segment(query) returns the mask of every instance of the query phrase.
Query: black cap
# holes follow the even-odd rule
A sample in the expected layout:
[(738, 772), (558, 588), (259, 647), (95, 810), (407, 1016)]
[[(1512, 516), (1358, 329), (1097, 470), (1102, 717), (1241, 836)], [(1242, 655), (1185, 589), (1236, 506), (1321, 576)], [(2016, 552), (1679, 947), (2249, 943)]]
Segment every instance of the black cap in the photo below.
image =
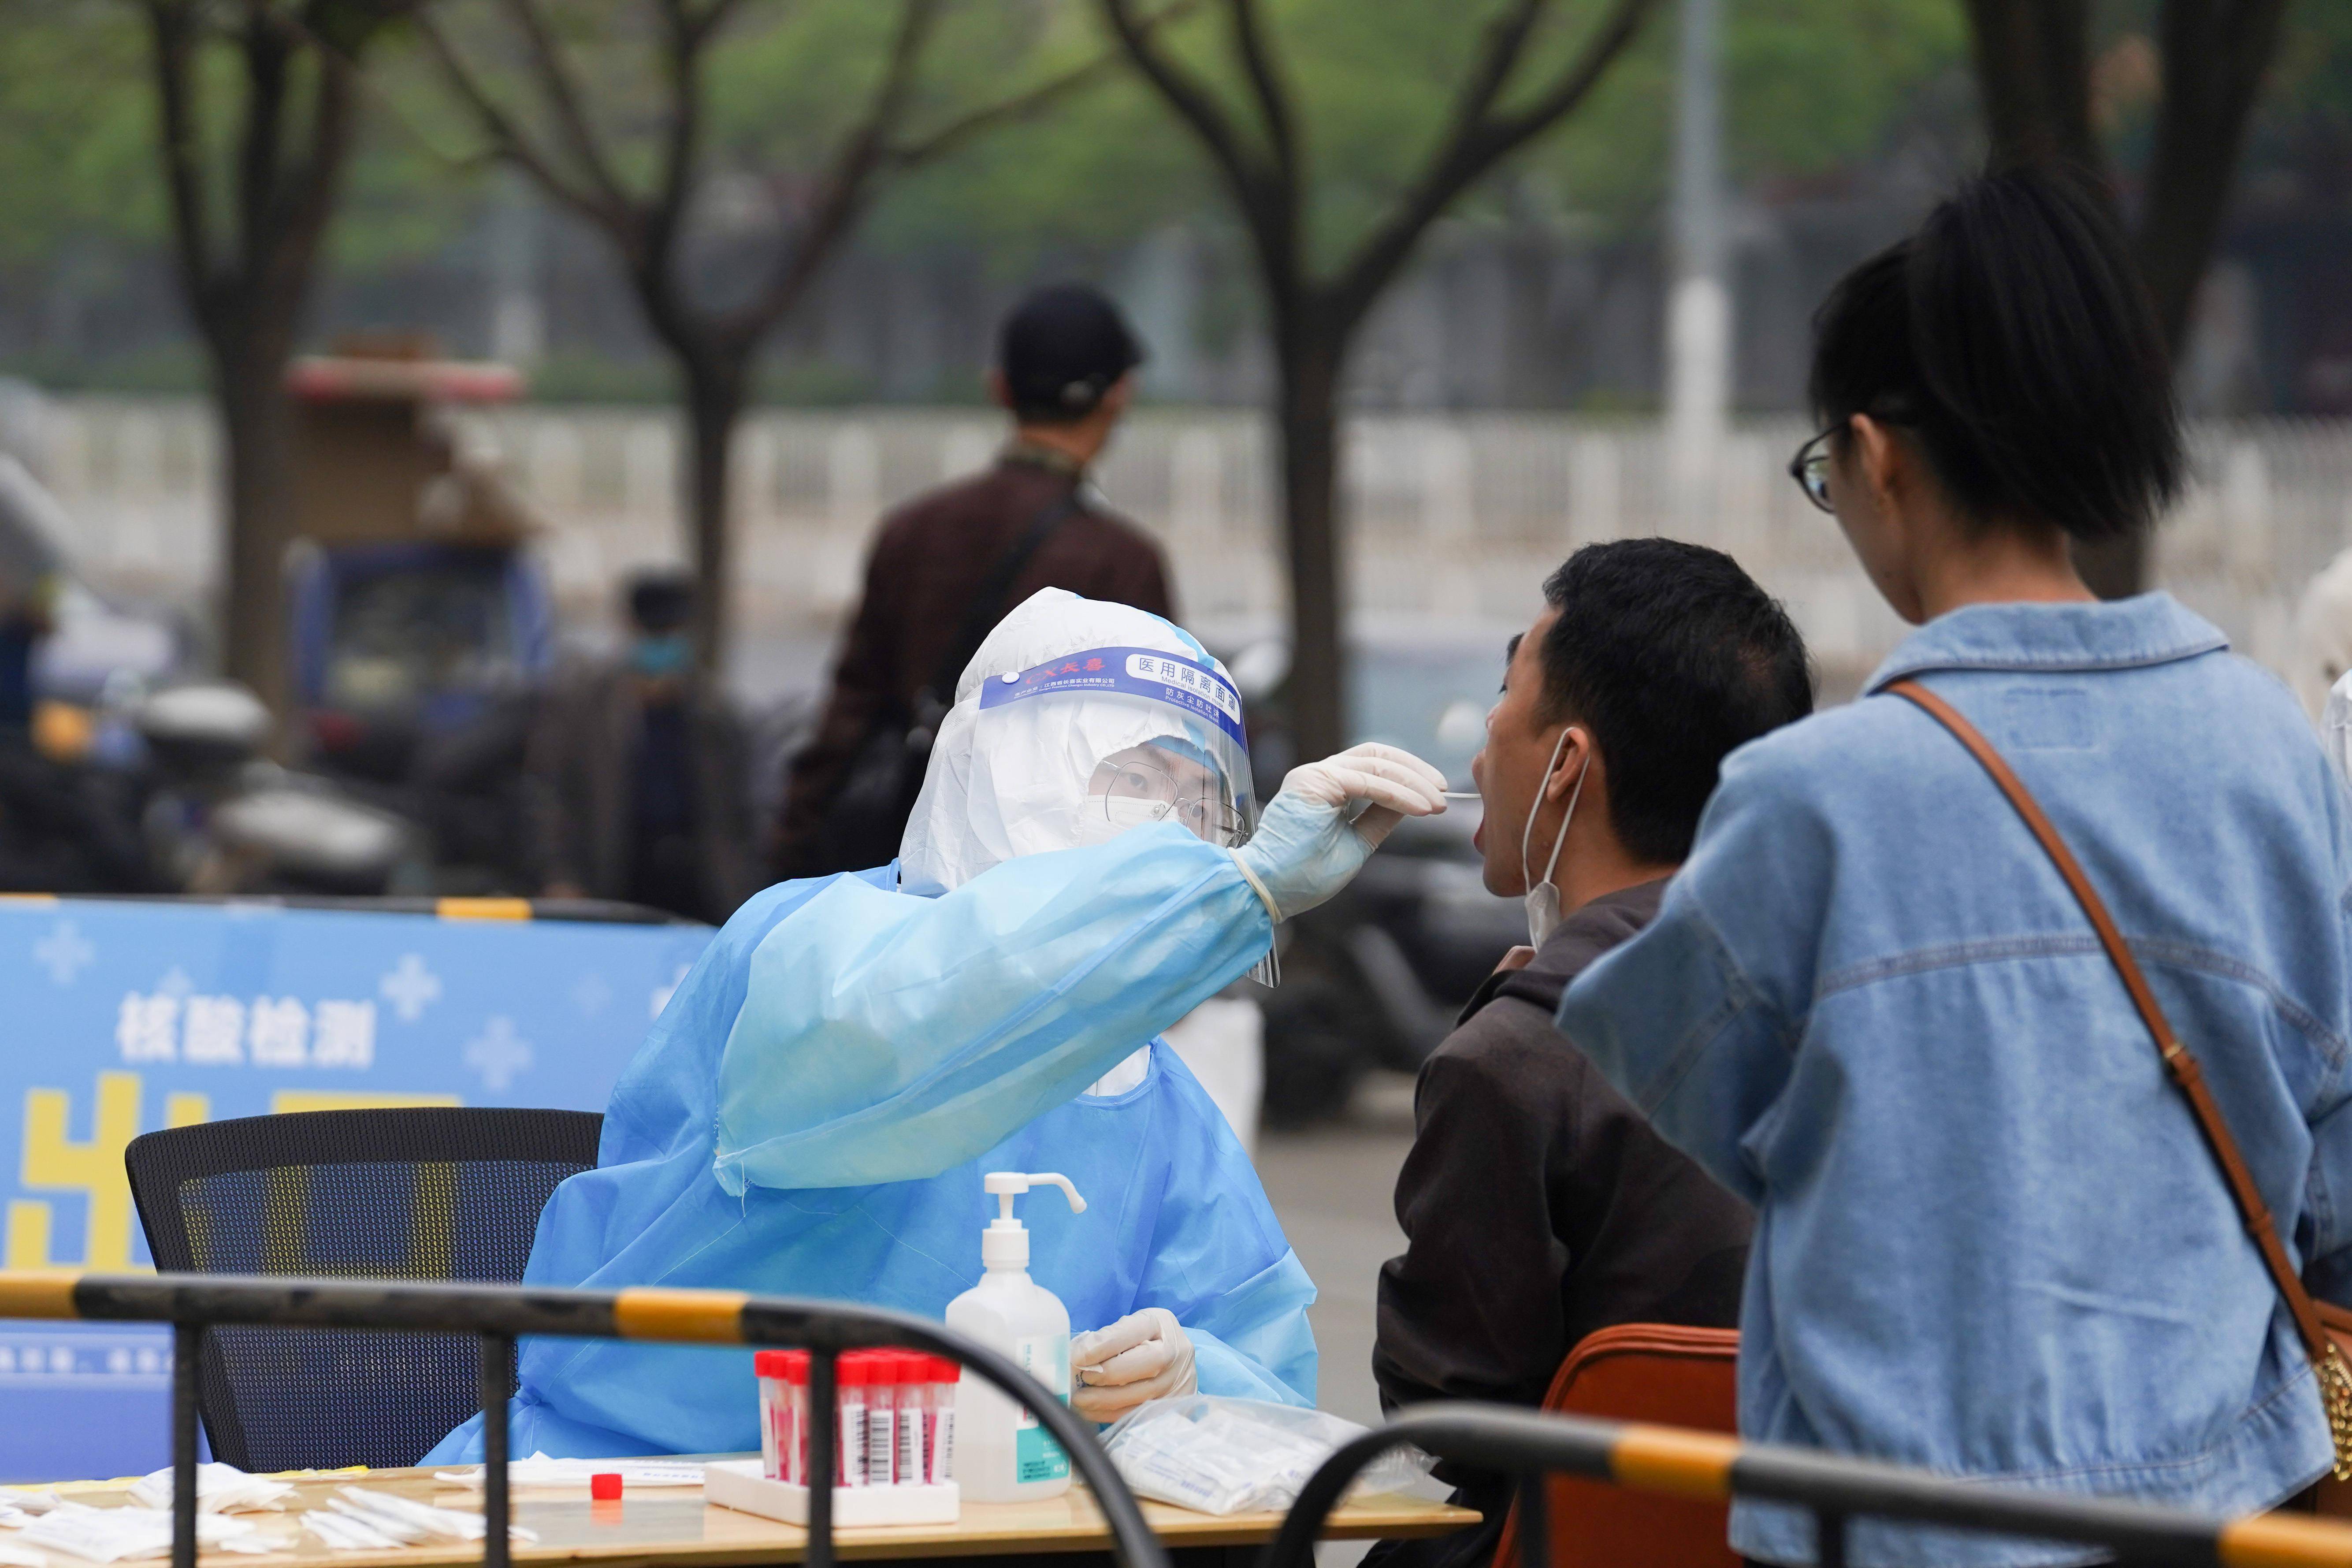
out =
[(659, 634), (678, 629), (688, 624), (697, 595), (696, 582), (689, 573), (675, 569), (648, 569), (634, 574), (626, 585), (626, 598), (632, 621), (644, 631)]
[(1082, 282), (1047, 286), (1029, 293), (1005, 320), (999, 337), (999, 363), (1017, 416), (1038, 420), (1077, 419), (1091, 412), (1109, 387), (1145, 359), (1142, 348), (1114, 302), (1101, 291)]

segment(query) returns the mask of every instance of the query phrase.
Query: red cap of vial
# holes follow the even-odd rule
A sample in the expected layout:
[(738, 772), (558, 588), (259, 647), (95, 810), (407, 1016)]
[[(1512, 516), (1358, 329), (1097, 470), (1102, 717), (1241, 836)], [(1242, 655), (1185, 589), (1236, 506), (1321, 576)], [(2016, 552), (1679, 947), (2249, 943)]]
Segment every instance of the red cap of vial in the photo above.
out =
[(863, 1385), (871, 1384), (873, 1368), (869, 1352), (853, 1352), (840, 1356), (836, 1362), (837, 1383), (844, 1386)]
[(949, 1358), (934, 1357), (931, 1361), (931, 1380), (940, 1383), (953, 1384), (960, 1382), (962, 1374), (962, 1369), (960, 1363)]
[(784, 1379), (789, 1375), (791, 1352), (780, 1350), (763, 1350), (755, 1352), (754, 1361), (755, 1376), (764, 1379)]
[(797, 1385), (805, 1385), (809, 1379), (810, 1352), (794, 1350), (782, 1352), (786, 1359), (785, 1375), (789, 1383)]
[(591, 1498), (595, 1500), (617, 1500), (623, 1497), (624, 1482), (622, 1474), (611, 1472), (592, 1474), (590, 1485)]

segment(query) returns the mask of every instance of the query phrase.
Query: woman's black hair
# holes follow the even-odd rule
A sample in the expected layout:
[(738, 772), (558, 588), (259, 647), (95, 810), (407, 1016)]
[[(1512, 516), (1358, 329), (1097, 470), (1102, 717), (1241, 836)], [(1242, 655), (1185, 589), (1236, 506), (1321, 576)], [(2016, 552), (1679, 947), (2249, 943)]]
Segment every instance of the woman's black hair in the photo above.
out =
[(2146, 527), (2181, 485), (2184, 459), (2168, 354), (2147, 292), (2116, 216), (2084, 179), (2063, 170), (2028, 166), (1977, 177), (1937, 207), (1915, 234), (1863, 262), (1836, 285), (1817, 313), (1809, 397), (1823, 426), (1843, 427), (1862, 413), (1914, 433), (1938, 479), (1970, 516), (2054, 526), (2081, 541), (2112, 538)]

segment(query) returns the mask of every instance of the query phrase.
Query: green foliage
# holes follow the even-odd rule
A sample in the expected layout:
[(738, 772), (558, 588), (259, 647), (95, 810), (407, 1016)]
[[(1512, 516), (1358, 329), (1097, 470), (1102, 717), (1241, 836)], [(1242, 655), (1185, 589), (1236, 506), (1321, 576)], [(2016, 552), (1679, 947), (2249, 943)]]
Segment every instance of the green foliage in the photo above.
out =
[[(876, 235), (883, 243), (911, 247), (962, 241), (1013, 267), (1043, 250), (1113, 247), (1171, 221), (1220, 220), (1221, 199), (1202, 153), (1144, 85), (1129, 79), (1085, 94), (1043, 121), (1006, 132), (902, 191)], [(1901, 132), (1927, 88), (1965, 73), (1967, 36), (1958, 0), (1732, 0), (1727, 7), (1727, 136), (1734, 176), (1751, 181), (1821, 176), (1879, 153)], [(1277, 57), (1297, 97), (1312, 191), (1311, 236), (1326, 261), (1364, 233), (1427, 160), (1495, 3), (1469, 8), (1455, 0), (1276, 0), (1266, 7)], [(1670, 0), (1579, 112), (1465, 204), (1465, 217), (1500, 213), (1618, 227), (1651, 214), (1664, 187), (1670, 137), (1674, 29)], [(1207, 76), (1246, 124), (1255, 124), (1215, 6), (1206, 6), (1176, 35), (1180, 53)], [(1507, 104), (1521, 101), (1580, 45), (1602, 8), (1598, 0), (1574, 0), (1528, 52)]]
[(70, 241), (100, 238), (155, 239), (163, 226), (143, 32), (134, 13), (117, 0), (0, 0), (0, 262), (45, 258)]

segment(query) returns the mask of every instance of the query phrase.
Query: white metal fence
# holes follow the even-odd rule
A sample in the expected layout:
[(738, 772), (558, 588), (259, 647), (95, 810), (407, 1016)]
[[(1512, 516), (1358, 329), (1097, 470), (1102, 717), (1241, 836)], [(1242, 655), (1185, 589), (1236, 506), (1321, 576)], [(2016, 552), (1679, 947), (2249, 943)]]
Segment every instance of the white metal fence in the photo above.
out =
[[(1861, 576), (1831, 520), (1809, 507), (1781, 469), (1807, 429), (1786, 419), (1738, 424), (1719, 454), (1717, 503), (1703, 527), (1678, 528), (1668, 500), (1664, 444), (1654, 424), (1528, 415), (1358, 417), (1348, 426), (1346, 449), (1350, 603), (1370, 618), (1518, 621), (1532, 614), (1541, 576), (1578, 544), (1627, 535), (1679, 531), (1730, 551), (1788, 602), (1835, 687), (1849, 686), (1904, 630)], [(982, 466), (1000, 437), (1000, 425), (980, 410), (758, 413), (747, 421), (737, 448), (738, 616), (746, 639), (821, 643), (854, 599), (865, 545), (877, 512), (921, 489)], [(2159, 538), (2158, 580), (2225, 627), (2242, 650), (2283, 670), (2292, 657), (2292, 609), (2309, 576), (2352, 540), (2352, 424), (2266, 422), (2200, 428), (2195, 436), (2197, 482)], [(76, 524), (69, 546), (94, 581), (198, 602), (215, 570), (215, 436), (205, 406), (194, 401), (75, 397), (50, 405), (36, 444), (42, 468)], [(1099, 477), (1110, 501), (1155, 533), (1169, 550), (1185, 616), (1209, 627), (1274, 624), (1284, 606), (1270, 432), (1254, 415), (1212, 411), (1146, 411), (1123, 431)], [(677, 423), (672, 415), (643, 409), (523, 406), (478, 418), (468, 431), (496, 450), (548, 526), (543, 547), (560, 595), (575, 616), (601, 616), (616, 577), (633, 566), (679, 559)]]

